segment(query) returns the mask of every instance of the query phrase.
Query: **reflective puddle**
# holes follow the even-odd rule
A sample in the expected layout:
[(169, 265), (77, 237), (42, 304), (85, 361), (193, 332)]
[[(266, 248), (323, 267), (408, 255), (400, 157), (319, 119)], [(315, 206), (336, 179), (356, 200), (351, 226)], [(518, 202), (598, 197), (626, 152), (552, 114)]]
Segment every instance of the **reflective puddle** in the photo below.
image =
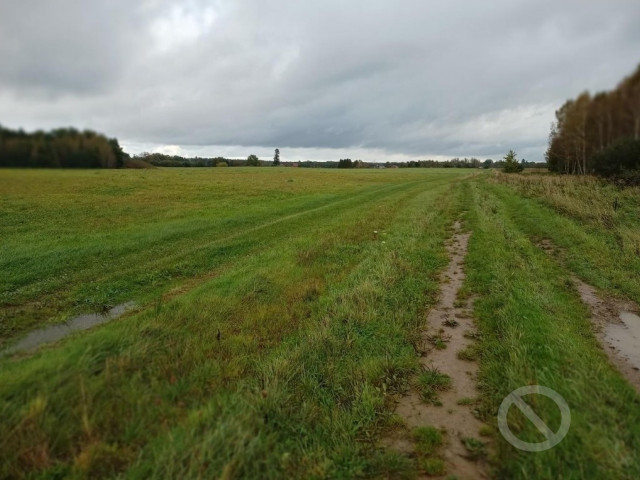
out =
[(95, 326), (106, 323), (122, 315), (136, 306), (136, 302), (128, 302), (115, 306), (105, 313), (98, 313), (81, 315), (70, 320), (63, 324), (48, 327), (33, 331), (13, 346), (1, 352), (5, 355), (25, 351), (33, 351), (43, 344), (56, 341), (74, 332), (89, 329)]
[(628, 360), (635, 368), (640, 369), (640, 316), (630, 312), (621, 312), (619, 317), (623, 324), (608, 324), (606, 328), (606, 340), (618, 350), (620, 355)]

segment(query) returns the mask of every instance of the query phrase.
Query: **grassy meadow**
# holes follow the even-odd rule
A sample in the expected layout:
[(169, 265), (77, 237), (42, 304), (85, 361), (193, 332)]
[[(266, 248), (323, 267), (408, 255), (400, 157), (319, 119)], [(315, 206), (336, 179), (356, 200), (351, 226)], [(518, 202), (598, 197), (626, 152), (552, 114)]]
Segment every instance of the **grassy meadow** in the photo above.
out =
[[(593, 333), (588, 312), (571, 281), (572, 274), (597, 287), (601, 293), (640, 302), (640, 191), (618, 188), (594, 180), (533, 174), (508, 176), (464, 169), (334, 170), (282, 168), (179, 168), (140, 170), (0, 170), (0, 348), (11, 346), (31, 330), (133, 300), (139, 307), (116, 320), (29, 353), (0, 357), (0, 478), (413, 478), (422, 473), (416, 460), (383, 447), (381, 438), (397, 424), (393, 399), (403, 394), (419, 369), (417, 345), (428, 312), (438, 299), (440, 273), (448, 264), (446, 245), (456, 219), (471, 233), (463, 297), (475, 297), (474, 317), (479, 329), (479, 413), (496, 445), (488, 460), (493, 478), (631, 479), (640, 477), (640, 396), (608, 362)], [(571, 409), (572, 423), (568, 436), (553, 449), (535, 454), (517, 451), (498, 434), (495, 415), (502, 400), (514, 388), (537, 383), (561, 392)], [(523, 418), (512, 418), (520, 436), (539, 442), (537, 430)], [(561, 261), (544, 253), (537, 245), (544, 238), (561, 248)], [(535, 405), (543, 418), (555, 419), (554, 404)]]

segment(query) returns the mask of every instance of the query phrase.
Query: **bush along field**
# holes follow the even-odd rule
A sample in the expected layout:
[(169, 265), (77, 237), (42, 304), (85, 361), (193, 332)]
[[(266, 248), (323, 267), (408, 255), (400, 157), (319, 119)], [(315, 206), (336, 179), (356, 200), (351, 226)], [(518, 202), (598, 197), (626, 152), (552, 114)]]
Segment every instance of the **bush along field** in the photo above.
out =
[[(637, 190), (615, 188), (600, 182), (532, 175), (510, 177), (452, 169), (368, 171), (235, 168), (109, 171), (0, 171), (2, 250), (0, 254), (0, 336), (3, 347), (11, 347), (33, 329), (58, 324), (81, 313), (98, 312), (132, 300), (138, 305), (117, 319), (31, 351), (0, 356), (0, 478), (408, 478), (452, 475), (445, 452), (451, 442), (462, 442), (471, 461), (487, 463), (482, 475), (492, 478), (638, 478), (640, 474), (640, 396), (605, 356), (576, 286), (577, 278), (595, 287), (600, 295), (640, 303), (640, 270), (633, 243), (640, 233)], [(483, 421), (482, 438), (453, 438), (449, 431), (427, 424), (411, 431), (412, 451), (391, 448), (385, 439), (404, 425), (395, 411), (400, 399), (428, 384), (435, 392), (422, 402), (437, 413), (439, 392), (421, 364), (427, 315), (442, 291), (442, 274), (451, 260), (447, 247), (459, 223), (470, 234), (464, 268), (466, 275), (457, 303), (473, 299), (474, 345), (457, 357), (478, 364), (478, 397), (457, 400)], [(496, 416), (500, 403), (511, 390), (533, 384), (548, 386), (562, 395), (571, 409), (571, 427), (564, 441), (543, 453), (525, 453), (514, 448), (498, 433)], [(523, 440), (540, 441), (540, 432), (513, 408), (511, 428)], [(557, 407), (540, 396), (530, 404), (554, 431), (560, 422)], [(618, 200), (613, 213), (584, 206), (600, 200)], [(439, 335), (433, 348), (447, 349), (446, 335)], [(541, 242), (554, 247), (553, 255), (541, 248)], [(454, 329), (460, 323), (452, 318), (447, 326)], [(445, 388), (457, 388), (452, 377)]]

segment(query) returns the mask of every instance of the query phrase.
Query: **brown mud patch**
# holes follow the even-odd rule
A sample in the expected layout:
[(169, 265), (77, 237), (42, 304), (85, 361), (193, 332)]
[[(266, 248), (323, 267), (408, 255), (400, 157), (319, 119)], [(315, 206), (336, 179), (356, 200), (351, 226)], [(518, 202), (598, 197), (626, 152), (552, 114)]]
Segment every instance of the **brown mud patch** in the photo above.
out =
[[(424, 369), (435, 369), (451, 378), (451, 387), (447, 390), (438, 392), (437, 401), (431, 404), (424, 401), (417, 386), (413, 386), (406, 395), (398, 399), (395, 412), (403, 421), (406, 428), (397, 430), (384, 440), (384, 446), (410, 456), (416, 456), (416, 449), (410, 433), (417, 428), (431, 426), (446, 432), (444, 444), (438, 450), (437, 455), (445, 462), (446, 474), (427, 477), (422, 472), (420, 478), (433, 478), (484, 479), (488, 478), (486, 462), (482, 459), (473, 458), (463, 443), (464, 438), (480, 439), (479, 432), (484, 424), (476, 418), (473, 405), (477, 400), (479, 393), (476, 386), (476, 378), (478, 367), (475, 362), (459, 358), (458, 353), (475, 345), (471, 338), (476, 331), (472, 318), (472, 300), (468, 301), (462, 307), (456, 299), (465, 277), (463, 264), (467, 249), (470, 233), (461, 233), (460, 222), (454, 224), (455, 234), (447, 248), (450, 256), (450, 263), (441, 276), (441, 292), (439, 303), (428, 313), (426, 330), (422, 332), (422, 355), (420, 362)], [(442, 339), (439, 349), (434, 339)], [(481, 440), (486, 444), (486, 437)]]

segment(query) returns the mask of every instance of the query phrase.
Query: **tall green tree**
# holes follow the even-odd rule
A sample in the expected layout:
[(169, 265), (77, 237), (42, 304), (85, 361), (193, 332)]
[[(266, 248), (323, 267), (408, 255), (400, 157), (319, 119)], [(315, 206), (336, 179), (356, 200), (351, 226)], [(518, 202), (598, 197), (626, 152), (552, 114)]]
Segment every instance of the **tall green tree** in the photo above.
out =
[(509, 152), (505, 155), (504, 160), (503, 172), (508, 173), (517, 173), (523, 171), (524, 167), (522, 164), (517, 161), (516, 154), (513, 150), (509, 150)]
[(275, 166), (279, 166), (280, 164), (280, 152), (278, 148), (276, 148), (275, 151), (273, 161), (273, 165)]

